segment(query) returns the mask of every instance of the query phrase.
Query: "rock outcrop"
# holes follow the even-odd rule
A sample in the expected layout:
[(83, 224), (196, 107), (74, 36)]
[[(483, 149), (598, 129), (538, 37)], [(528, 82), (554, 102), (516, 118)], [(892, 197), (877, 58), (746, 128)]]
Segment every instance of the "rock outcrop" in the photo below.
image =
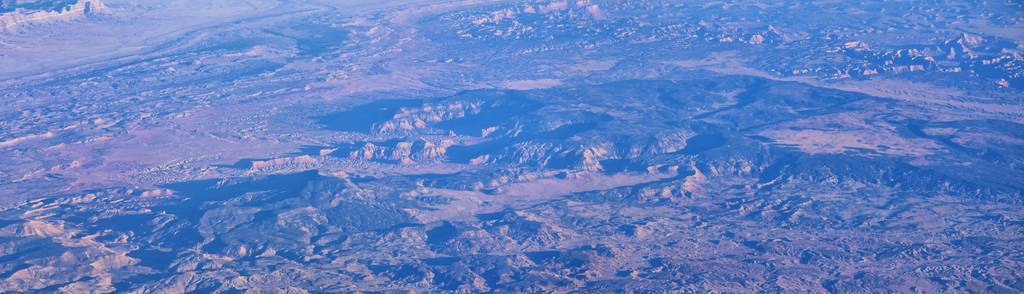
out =
[(107, 7), (102, 0), (79, 0), (75, 3), (55, 10), (33, 10), (17, 8), (10, 12), (0, 14), (0, 32), (13, 32), (25, 26), (43, 23), (48, 23), (69, 20), (96, 13), (102, 13), (107, 11)]

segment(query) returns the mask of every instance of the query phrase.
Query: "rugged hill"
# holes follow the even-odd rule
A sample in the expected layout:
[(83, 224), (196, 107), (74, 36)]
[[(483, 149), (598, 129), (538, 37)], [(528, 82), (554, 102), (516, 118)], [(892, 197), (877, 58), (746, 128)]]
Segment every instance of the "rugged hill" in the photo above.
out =
[[(104, 189), (29, 202), (3, 212), (6, 257), (3, 289), (139, 289), (175, 292), (287, 286), (328, 291), (423, 289), (454, 291), (549, 291), (569, 288), (609, 291), (664, 289), (771, 291), (796, 288), (856, 292), (893, 285), (904, 291), (948, 289), (947, 283), (1001, 284), (1013, 279), (1019, 261), (1001, 257), (1018, 253), (1016, 226), (1024, 185), (998, 179), (1020, 177), (1021, 151), (1018, 145), (993, 143), (1020, 133), (1019, 124), (1000, 127), (964, 121), (958, 135), (994, 142), (982, 150), (933, 137), (928, 130), (950, 126), (910, 119), (919, 110), (914, 106), (872, 96), (741, 76), (715, 76), (686, 80), (623, 81), (601, 85), (534, 90), (480, 90), (424, 100), (382, 100), (316, 118), (323, 128), (362, 133), (392, 139), (310, 147), (290, 160), (245, 161), (230, 168), (271, 169), (337, 159), (391, 166), (452, 163), (474, 166), (454, 173), (369, 176), (314, 171), (169, 183), (150, 190)], [(972, 162), (972, 174), (960, 173), (961, 162)], [(897, 268), (873, 268), (875, 263), (898, 264)]]
[(15, 31), (20, 27), (29, 26), (37, 24), (65, 21), (85, 16), (96, 13), (101, 13), (108, 10), (101, 0), (78, 0), (76, 1), (37, 1), (33, 2), (11, 1), (0, 3), (0, 32), (11, 32)]

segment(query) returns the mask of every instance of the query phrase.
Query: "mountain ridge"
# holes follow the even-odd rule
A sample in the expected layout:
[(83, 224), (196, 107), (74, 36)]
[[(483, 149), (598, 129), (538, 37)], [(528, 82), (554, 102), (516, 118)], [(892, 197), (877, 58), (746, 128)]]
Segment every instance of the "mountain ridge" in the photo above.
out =
[(102, 0), (79, 0), (75, 3), (56, 10), (14, 8), (11, 12), (0, 14), (0, 33), (9, 33), (14, 32), (23, 27), (36, 24), (70, 20), (82, 16), (89, 15), (95, 13), (103, 13), (109, 10)]

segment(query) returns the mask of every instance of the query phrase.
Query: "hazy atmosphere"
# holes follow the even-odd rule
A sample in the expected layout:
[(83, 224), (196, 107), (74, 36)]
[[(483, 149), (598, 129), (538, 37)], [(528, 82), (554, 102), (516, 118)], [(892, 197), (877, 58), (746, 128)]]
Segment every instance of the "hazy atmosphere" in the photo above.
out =
[(467, 0), (0, 0), (0, 292), (277, 293), (400, 292), (454, 293), (641, 292), (1018, 293), (1024, 291), (1024, 4), (1020, 1), (730, 1), (572, 0), (509, 1)]

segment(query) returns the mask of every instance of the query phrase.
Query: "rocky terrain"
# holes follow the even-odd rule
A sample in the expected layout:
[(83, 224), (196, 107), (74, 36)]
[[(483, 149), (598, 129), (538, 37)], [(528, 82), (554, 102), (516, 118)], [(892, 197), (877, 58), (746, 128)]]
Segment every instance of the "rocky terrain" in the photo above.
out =
[[(340, 292), (373, 291), (484, 292), (1024, 292), (1024, 60), (1024, 6), (1016, 2), (846, 2), (540, 1), (114, 1), (0, 2), (1, 23), (9, 28), (0, 37), (0, 158), (0, 292)], [(80, 16), (28, 25), (18, 17), (35, 14)]]
[(96, 0), (79, 0), (76, 2), (54, 1), (43, 1), (24, 3), (18, 1), (8, 0), (0, 3), (0, 31), (13, 32), (22, 27), (68, 20), (80, 18), (99, 13), (105, 12), (106, 8), (102, 1)]

